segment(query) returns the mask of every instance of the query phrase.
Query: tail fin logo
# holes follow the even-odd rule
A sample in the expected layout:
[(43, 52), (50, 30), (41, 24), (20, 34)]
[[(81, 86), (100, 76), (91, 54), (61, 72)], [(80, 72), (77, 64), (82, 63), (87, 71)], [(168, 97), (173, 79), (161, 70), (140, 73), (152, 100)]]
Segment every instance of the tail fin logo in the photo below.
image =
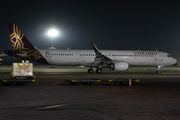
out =
[(14, 24), (13, 23), (13, 27), (12, 30), (13, 28), (13, 33), (10, 34), (11, 43), (14, 50), (21, 51), (24, 47), (24, 42), (23, 44), (22, 40), (24, 36), (24, 34), (20, 31), (22, 30), (19, 30), (17, 26)]

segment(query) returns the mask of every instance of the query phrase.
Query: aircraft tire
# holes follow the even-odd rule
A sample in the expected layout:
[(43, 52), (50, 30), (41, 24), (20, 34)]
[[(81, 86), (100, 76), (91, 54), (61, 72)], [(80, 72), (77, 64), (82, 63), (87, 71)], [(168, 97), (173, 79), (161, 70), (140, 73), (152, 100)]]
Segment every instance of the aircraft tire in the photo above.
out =
[(103, 73), (102, 72), (102, 70), (100, 69), (96, 69), (96, 73), (99, 74)]
[(161, 73), (160, 70), (157, 70), (157, 74), (160, 74)]
[(16, 85), (20, 86), (21, 85), (23, 84), (21, 83), (16, 83)]
[(23, 86), (28, 86), (30, 84), (27, 82), (23, 82)]
[(121, 84), (119, 83), (121, 82), (117, 81), (113, 83), (115, 83), (115, 86), (119, 86)]
[(92, 73), (90, 74), (94, 73), (94, 70), (93, 69), (88, 69), (88, 73)]
[(70, 82), (71, 85), (76, 85), (76, 82)]

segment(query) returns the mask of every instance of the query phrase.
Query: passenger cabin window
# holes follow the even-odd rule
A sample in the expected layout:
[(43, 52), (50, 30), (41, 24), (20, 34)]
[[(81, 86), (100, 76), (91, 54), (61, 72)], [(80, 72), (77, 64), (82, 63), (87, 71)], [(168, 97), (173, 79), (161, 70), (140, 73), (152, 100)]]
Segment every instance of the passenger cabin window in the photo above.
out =
[(167, 57), (173, 57), (171, 55), (167, 55)]

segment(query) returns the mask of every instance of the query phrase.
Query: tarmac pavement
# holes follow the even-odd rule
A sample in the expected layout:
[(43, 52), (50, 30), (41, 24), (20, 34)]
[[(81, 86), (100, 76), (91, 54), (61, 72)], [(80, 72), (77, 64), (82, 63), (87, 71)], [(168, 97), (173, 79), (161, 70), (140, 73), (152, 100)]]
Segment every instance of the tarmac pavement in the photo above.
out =
[[(54, 74), (50, 72), (35, 72), (35, 75), (37, 75), (36, 82), (32, 83), (28, 86), (16, 86), (18, 85), (6, 86), (0, 85), (0, 120), (19, 120), (23, 119), (30, 120), (42, 119), (47, 120), (51, 119), (54, 120), (119, 120), (180, 120), (180, 76), (176, 67), (171, 73), (171, 69), (166, 69), (166, 74), (158, 74), (154, 73), (154, 68), (151, 68), (151, 71), (146, 72), (142, 73), (143, 69), (139, 68), (134, 68), (140, 71), (135, 73), (131, 72), (127, 73), (120, 72), (112, 72), (108, 73), (108, 70), (102, 74), (86, 74), (85, 68), (76, 68), (68, 70), (70, 68), (62, 68), (66, 69), (63, 73), (57, 72)], [(62, 79), (77, 79), (98, 78), (104, 80), (120, 78), (136, 78), (136, 77), (141, 79), (141, 83), (139, 83), (130, 87), (126, 84), (122, 84), (121, 86), (116, 86), (112, 83), (106, 82), (97, 83), (92, 86), (88, 85), (71, 85), (67, 82), (63, 82), (59, 84), (55, 84), (62, 81)], [(8, 77), (9, 75), (8, 71), (6, 72), (1, 72), (0, 77)], [(74, 70), (79, 69), (79, 71)], [(77, 72), (70, 72), (75, 71)]]

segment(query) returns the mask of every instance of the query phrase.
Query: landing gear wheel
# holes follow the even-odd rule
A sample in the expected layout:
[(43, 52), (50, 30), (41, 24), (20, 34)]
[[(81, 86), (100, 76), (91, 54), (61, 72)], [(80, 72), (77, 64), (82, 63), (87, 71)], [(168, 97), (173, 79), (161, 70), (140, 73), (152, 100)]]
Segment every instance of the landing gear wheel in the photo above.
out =
[(76, 82), (70, 82), (71, 85), (76, 85)]
[(88, 68), (88, 73), (92, 73), (90, 74), (94, 73), (94, 70), (90, 68), (89, 70)]
[(119, 86), (120, 84), (120, 82), (118, 81), (116, 82), (114, 82), (116, 86)]
[(157, 73), (160, 74), (161, 73), (160, 70), (157, 70)]
[(23, 86), (28, 86), (30, 84), (27, 82), (23, 82)]
[(103, 73), (102, 72), (102, 70), (100, 69), (96, 69), (96, 73), (99, 74)]
[(21, 85), (23, 84), (21, 83), (16, 83), (16, 85), (20, 86)]

